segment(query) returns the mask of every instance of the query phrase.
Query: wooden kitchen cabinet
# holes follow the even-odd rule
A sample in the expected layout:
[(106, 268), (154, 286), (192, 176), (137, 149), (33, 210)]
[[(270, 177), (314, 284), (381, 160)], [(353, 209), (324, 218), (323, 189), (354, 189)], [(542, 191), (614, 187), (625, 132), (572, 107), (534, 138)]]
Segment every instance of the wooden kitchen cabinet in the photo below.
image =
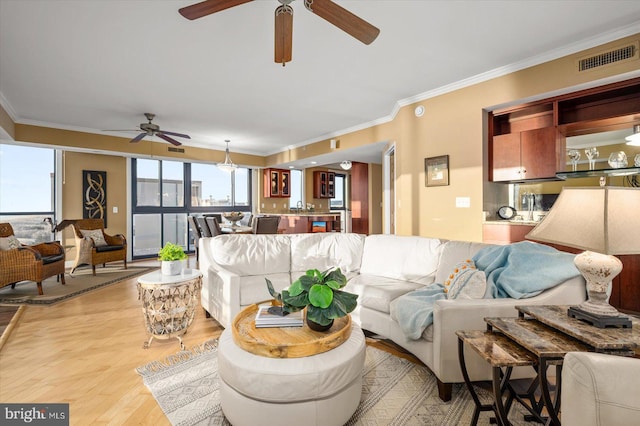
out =
[(535, 179), (554, 179), (558, 170), (557, 148), (558, 140), (558, 133), (555, 127), (544, 128), (528, 130), (520, 132), (494, 136), (492, 150), (493, 167), (492, 181), (517, 181)]
[(271, 198), (290, 198), (290, 171), (286, 170), (269, 168), (264, 170), (263, 180), (264, 182), (264, 197)]
[(316, 171), (313, 173), (314, 187), (314, 198), (320, 199), (325, 198), (335, 198), (335, 173), (327, 171)]

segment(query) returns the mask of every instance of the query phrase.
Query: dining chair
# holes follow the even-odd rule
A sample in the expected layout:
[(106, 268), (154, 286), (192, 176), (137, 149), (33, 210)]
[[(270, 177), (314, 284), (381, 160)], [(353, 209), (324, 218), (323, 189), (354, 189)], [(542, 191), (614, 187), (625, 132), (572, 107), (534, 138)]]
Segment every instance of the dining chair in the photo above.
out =
[(205, 218), (210, 230), (212, 235), (210, 236), (214, 237), (222, 234), (222, 232), (220, 224), (216, 216), (209, 216)]
[(278, 228), (281, 217), (279, 216), (261, 216), (253, 218), (253, 224), (252, 226), (254, 234), (278, 234)]
[(202, 233), (201, 237), (211, 237), (213, 236), (205, 217), (196, 217), (197, 222), (200, 228)]
[(196, 261), (197, 266), (199, 262), (199, 240), (202, 236), (201, 230), (193, 216), (188, 216), (188, 221), (191, 233), (193, 239), (193, 243), (195, 251)]

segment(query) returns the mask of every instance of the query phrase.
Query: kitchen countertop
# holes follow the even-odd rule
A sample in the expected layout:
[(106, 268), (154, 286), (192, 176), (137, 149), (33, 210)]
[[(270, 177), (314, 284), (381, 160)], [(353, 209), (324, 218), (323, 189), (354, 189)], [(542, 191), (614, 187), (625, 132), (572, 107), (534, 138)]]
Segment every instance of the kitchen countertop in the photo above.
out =
[(483, 222), (483, 224), (492, 225), (521, 225), (534, 226), (541, 222), (539, 221), (517, 220), (516, 220), (488, 220)]
[(339, 217), (340, 213), (318, 212), (301, 212), (299, 213), (263, 213), (261, 214), (276, 216), (291, 216), (295, 217), (302, 216), (332, 216)]

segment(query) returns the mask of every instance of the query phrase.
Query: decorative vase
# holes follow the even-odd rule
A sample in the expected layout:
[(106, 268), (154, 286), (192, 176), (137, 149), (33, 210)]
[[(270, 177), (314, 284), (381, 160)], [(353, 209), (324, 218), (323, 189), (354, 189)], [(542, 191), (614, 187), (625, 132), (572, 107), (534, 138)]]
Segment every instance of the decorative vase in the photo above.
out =
[(161, 273), (164, 275), (178, 275), (182, 272), (184, 264), (183, 260), (178, 260), (174, 261), (161, 261)]
[(332, 327), (334, 320), (330, 320), (332, 321), (327, 325), (322, 325), (317, 323), (313, 321), (308, 318), (306, 318), (306, 322), (309, 328), (315, 331), (319, 331), (320, 332), (329, 330)]

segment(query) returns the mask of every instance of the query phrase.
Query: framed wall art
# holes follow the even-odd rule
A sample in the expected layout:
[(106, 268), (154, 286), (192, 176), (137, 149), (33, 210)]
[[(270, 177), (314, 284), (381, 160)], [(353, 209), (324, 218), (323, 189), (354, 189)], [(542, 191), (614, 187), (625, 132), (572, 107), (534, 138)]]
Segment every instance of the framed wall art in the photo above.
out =
[(441, 156), (431, 157), (425, 158), (425, 184), (427, 187), (436, 186), (445, 186), (449, 185), (449, 155), (443, 155)]
[(106, 208), (107, 206), (106, 201), (107, 197), (106, 188), (106, 171), (95, 171), (83, 170), (83, 218), (98, 219), (103, 219), (105, 228), (107, 227)]

